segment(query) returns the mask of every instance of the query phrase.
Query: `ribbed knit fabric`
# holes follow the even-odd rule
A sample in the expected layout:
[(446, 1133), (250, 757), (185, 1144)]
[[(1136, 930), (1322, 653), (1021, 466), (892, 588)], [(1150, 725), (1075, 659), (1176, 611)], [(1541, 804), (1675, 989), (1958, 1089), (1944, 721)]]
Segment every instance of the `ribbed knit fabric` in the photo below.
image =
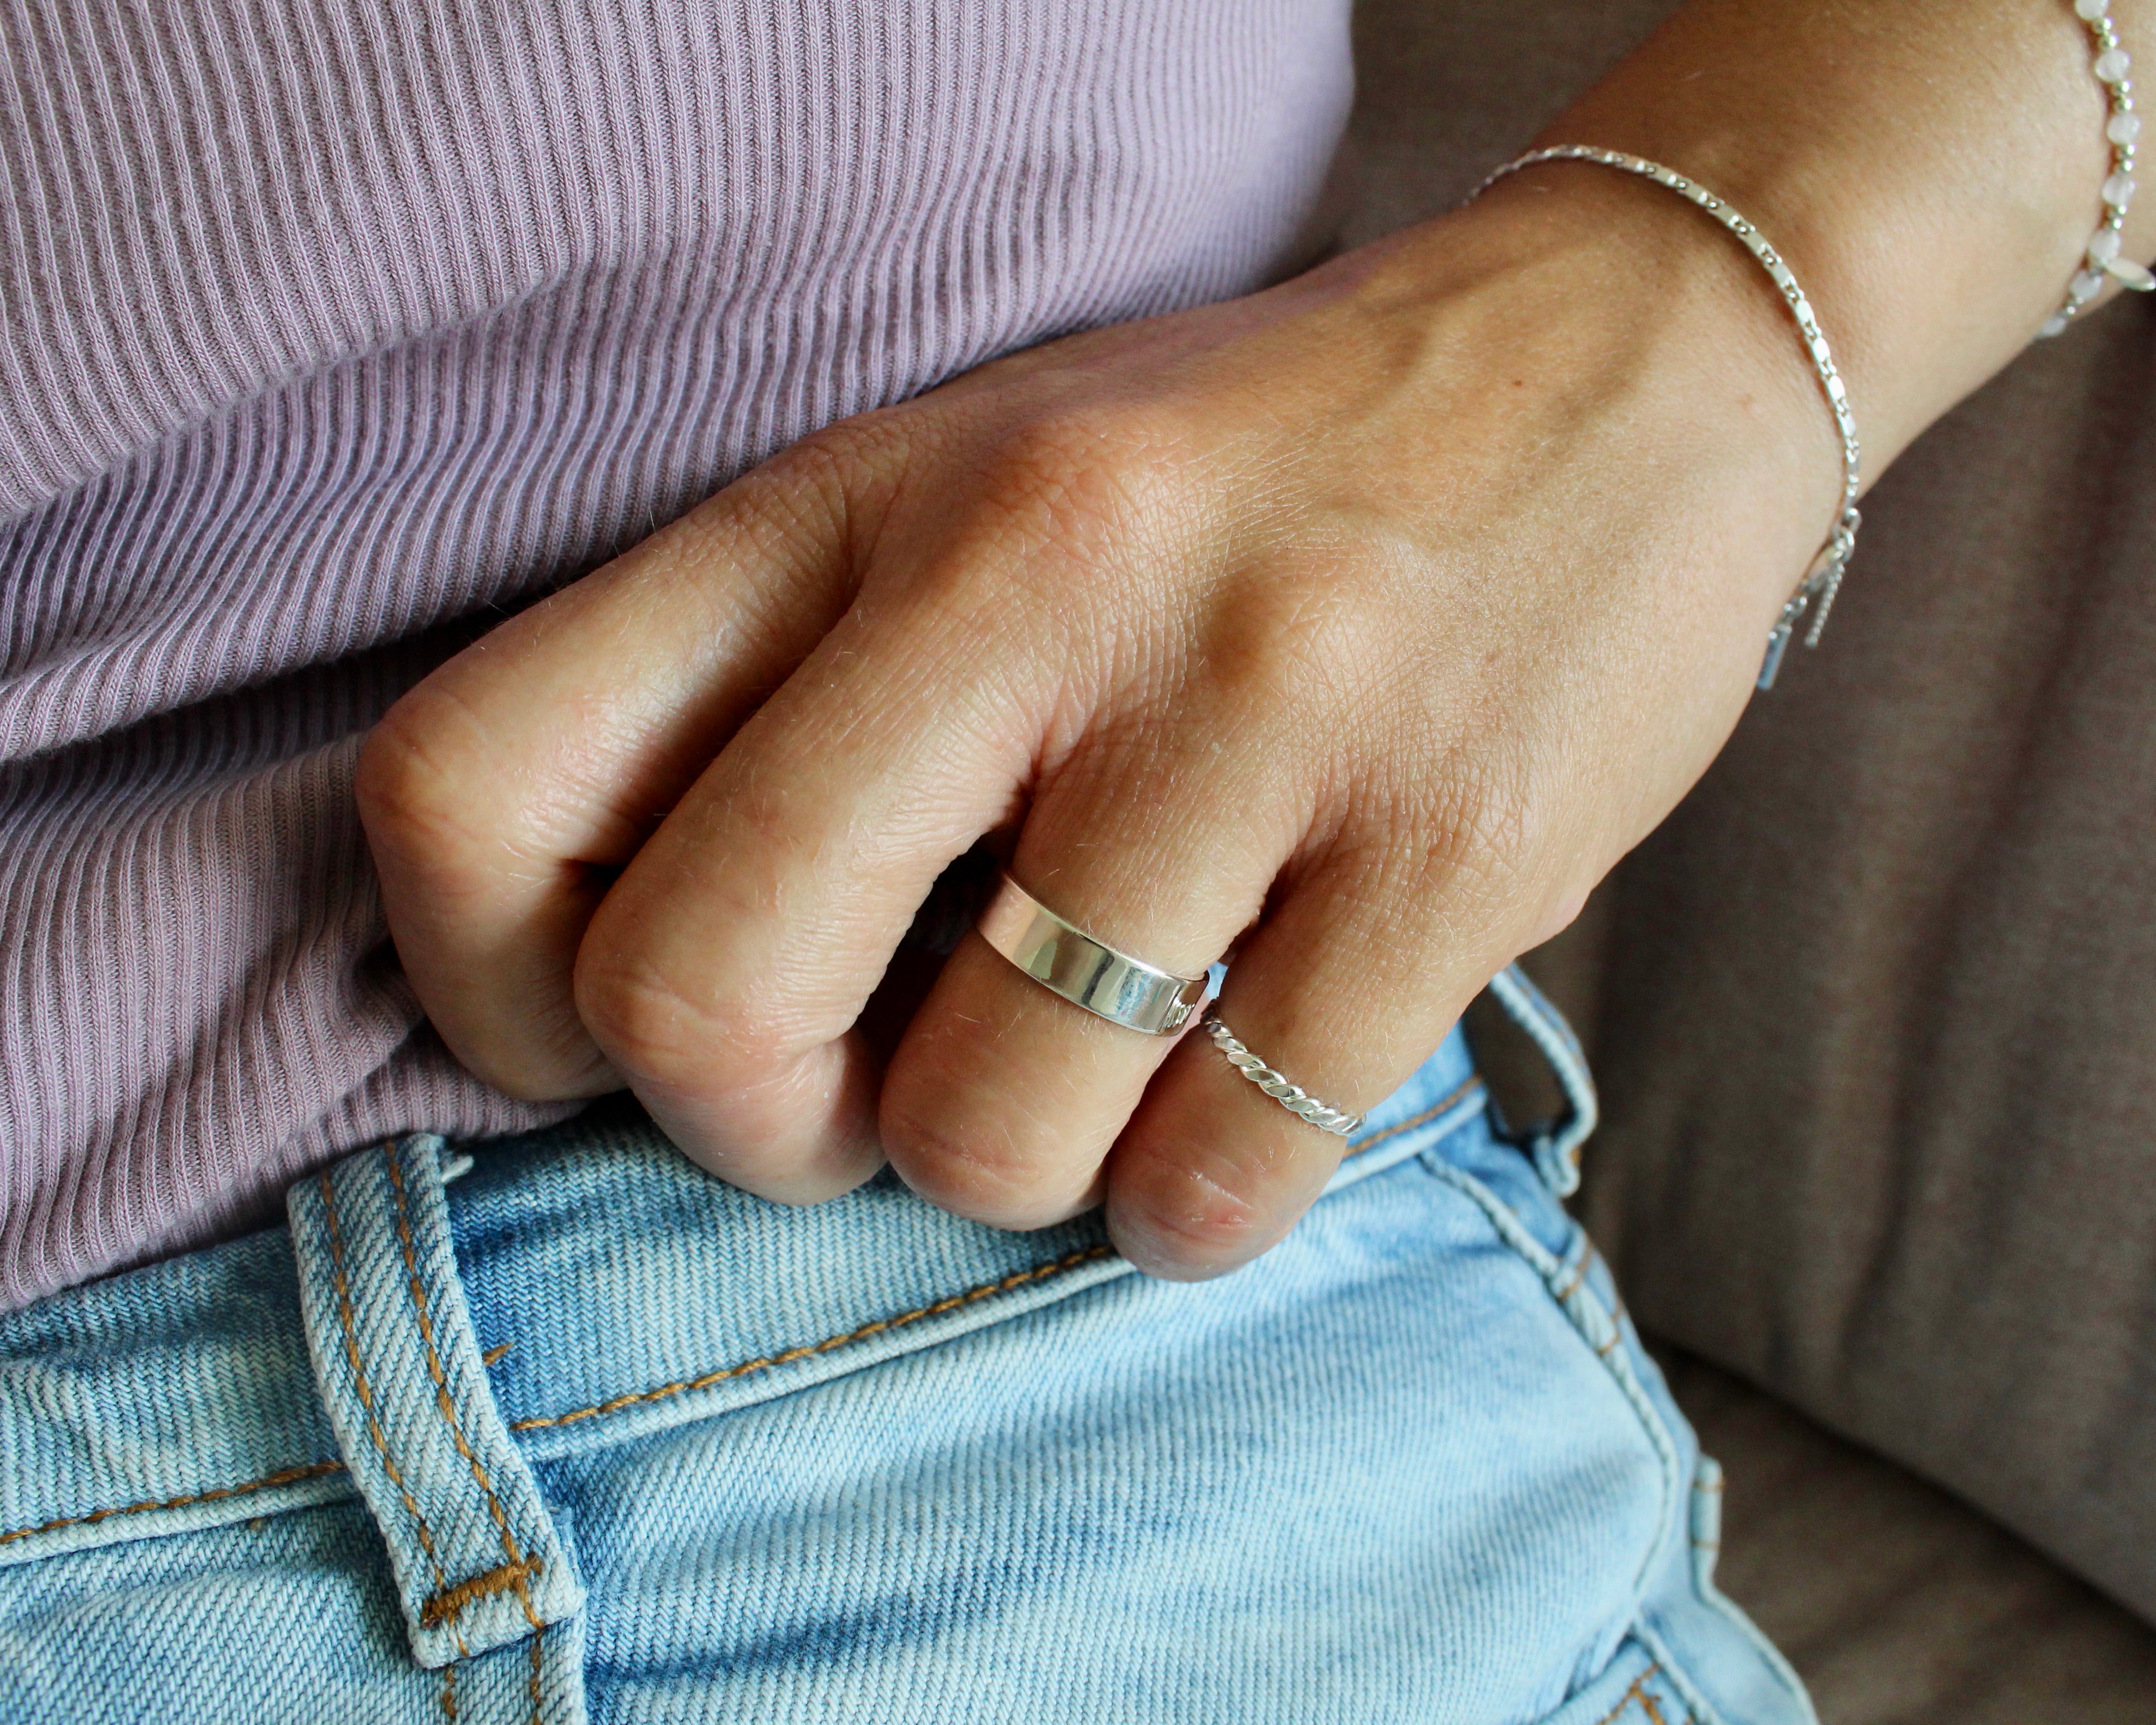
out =
[(1321, 188), (1350, 97), (1345, 0), (0, 0), (0, 1300), (8, 1303), (250, 1224), (300, 1173), (389, 1132), (492, 1132), (544, 1119), (462, 1073), (426, 1028), (390, 950), (348, 788), (360, 735), (391, 700), (486, 623), (601, 562), (796, 436), (1048, 336), (1247, 290), (1282, 267)]

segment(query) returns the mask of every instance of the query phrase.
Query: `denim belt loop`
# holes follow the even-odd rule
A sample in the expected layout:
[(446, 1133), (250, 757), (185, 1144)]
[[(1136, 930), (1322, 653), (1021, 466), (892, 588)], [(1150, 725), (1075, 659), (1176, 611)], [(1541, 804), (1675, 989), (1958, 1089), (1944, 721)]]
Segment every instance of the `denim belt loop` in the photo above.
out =
[(386, 1542), (415, 1661), (430, 1669), (511, 1644), (576, 1615), (585, 1598), (529, 1468), (514, 1445), (489, 1384), (454, 1256), (440, 1170), (443, 1140), (424, 1135), (355, 1154), (291, 1189), (289, 1209), (308, 1346), (321, 1397), (346, 1462)]
[(1567, 1104), (1557, 1119), (1519, 1135), (1517, 1141), (1532, 1158), (1540, 1178), (1557, 1198), (1569, 1198), (1580, 1186), (1582, 1147), (1599, 1122), (1599, 1098), (1588, 1060), (1578, 1037), (1558, 1010), (1515, 963), (1492, 977), (1488, 989), (1504, 1010), (1534, 1042), (1551, 1069)]

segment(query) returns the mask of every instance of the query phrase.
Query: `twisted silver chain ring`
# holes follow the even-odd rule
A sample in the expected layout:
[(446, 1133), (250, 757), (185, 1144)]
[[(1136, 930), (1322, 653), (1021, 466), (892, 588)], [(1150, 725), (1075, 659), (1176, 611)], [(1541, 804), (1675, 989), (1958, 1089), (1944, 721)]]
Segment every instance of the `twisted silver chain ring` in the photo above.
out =
[(1330, 1106), (1312, 1096), (1256, 1056), (1216, 1018), (1209, 1018), (1204, 1029), (1230, 1064), (1258, 1088), (1287, 1110), (1321, 1130), (1346, 1137), (1361, 1128), (1365, 1117)]

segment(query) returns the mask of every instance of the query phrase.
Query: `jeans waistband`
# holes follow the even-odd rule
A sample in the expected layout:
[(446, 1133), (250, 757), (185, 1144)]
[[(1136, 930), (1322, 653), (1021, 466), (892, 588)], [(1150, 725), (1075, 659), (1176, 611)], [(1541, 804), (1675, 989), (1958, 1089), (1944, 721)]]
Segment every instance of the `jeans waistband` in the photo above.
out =
[[(432, 1136), (362, 1151), (292, 1189), (290, 1224), (56, 1296), (0, 1320), (0, 1565), (353, 1497), (364, 1500), (389, 1552), (413, 1657), (434, 1667), (531, 1638), (534, 1692), (542, 1686), (544, 1630), (577, 1615), (583, 1590), (534, 1479), (531, 1466), (788, 1393), (1132, 1273), (1109, 1245), (1098, 1213), (1023, 1235), (959, 1222), (921, 1204), (887, 1174), (846, 1198), (806, 1211), (768, 1205), (701, 1174), (631, 1110), (603, 1106), (569, 1126), (458, 1153)], [(1441, 1141), (1482, 1111), (1486, 1100), (1456, 1029), (1409, 1084), (1374, 1110), (1328, 1189), (1354, 1183)], [(1567, 1120), (1522, 1137), (1547, 1181), (1563, 1189), (1593, 1101), (1583, 1063), (1553, 1060), (1570, 1101)], [(1554, 1014), (1515, 986), (1503, 1004), (1546, 1036), (1569, 1038)]]

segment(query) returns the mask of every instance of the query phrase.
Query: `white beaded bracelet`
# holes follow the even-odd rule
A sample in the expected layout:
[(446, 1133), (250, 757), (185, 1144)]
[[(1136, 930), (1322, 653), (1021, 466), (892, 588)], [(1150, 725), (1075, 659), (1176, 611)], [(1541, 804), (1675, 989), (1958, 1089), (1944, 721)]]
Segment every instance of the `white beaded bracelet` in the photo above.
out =
[(1856, 506), (1861, 486), (1861, 447), (1847, 393), (1811, 305), (1783, 258), (1752, 223), (1721, 198), (1674, 170), (1640, 157), (1594, 146), (1571, 145), (1534, 150), (1494, 170), (1470, 195), (1469, 203), (1507, 176), (1541, 163), (1558, 161), (1584, 162), (1622, 170), (1675, 191), (1712, 217), (1738, 239), (1768, 272), (1789, 305), (1816, 372), (1840, 435), (1843, 451), (1843, 493), (1834, 529), (1772, 627), (1756, 686), (1771, 690), (1790, 639), (1809, 607), (1817, 603), (1804, 638), (1806, 647), (1816, 647), (1851, 555), (1861, 517)]
[(2107, 90), (2110, 110), (2104, 131), (2113, 151), (2111, 171), (2100, 189), (2104, 213), (2086, 249), (2083, 267), (2071, 278), (2063, 305), (2040, 329), (2040, 336), (2059, 336), (2099, 295), (2108, 277), (2141, 292), (2156, 289), (2156, 275), (2123, 253), (2124, 220), (2137, 186), (2133, 173), (2140, 120), (2134, 110), (2129, 73), (2132, 59), (2120, 43), (2109, 14), (2109, 0), (2073, 0), (2074, 11), (2088, 28), (2092, 44), (2093, 75)]

